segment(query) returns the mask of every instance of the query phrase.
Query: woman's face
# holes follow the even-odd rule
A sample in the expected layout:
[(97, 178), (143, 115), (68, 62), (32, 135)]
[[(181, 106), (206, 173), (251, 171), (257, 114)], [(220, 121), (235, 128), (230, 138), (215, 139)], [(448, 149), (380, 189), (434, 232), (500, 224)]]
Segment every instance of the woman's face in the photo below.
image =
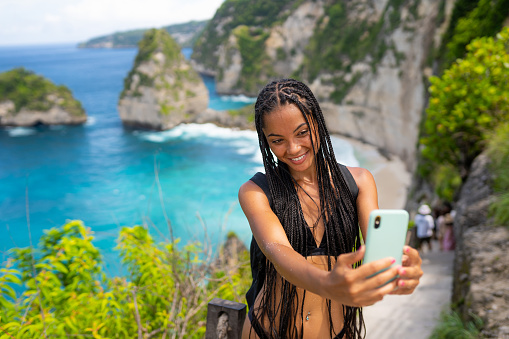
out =
[[(305, 171), (314, 166), (315, 155), (311, 141), (311, 132), (303, 115), (296, 105), (292, 104), (288, 104), (277, 108), (273, 111), (264, 115), (263, 120), (263, 131), (272, 152), (279, 160), (287, 164), (291, 172), (300, 172)], [(313, 141), (315, 145), (315, 149), (319, 149), (317, 134), (313, 133)], [(314, 126), (312, 119), (308, 119), (310, 122), (310, 126)]]

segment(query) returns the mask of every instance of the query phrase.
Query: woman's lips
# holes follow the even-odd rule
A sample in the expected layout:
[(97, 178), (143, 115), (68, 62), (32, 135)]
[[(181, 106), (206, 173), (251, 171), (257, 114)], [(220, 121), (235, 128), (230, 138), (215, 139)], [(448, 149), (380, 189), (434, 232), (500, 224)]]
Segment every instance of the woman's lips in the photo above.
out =
[(303, 163), (305, 159), (308, 152), (305, 153), (297, 157), (291, 158), (289, 158), (292, 163), (297, 164), (297, 165)]

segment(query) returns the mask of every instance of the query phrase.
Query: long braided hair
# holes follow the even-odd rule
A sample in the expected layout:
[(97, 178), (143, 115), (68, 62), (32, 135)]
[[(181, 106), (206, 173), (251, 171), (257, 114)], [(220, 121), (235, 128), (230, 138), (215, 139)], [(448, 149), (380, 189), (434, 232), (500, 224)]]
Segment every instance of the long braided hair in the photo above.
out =
[[(328, 270), (331, 271), (331, 254), (347, 253), (360, 246), (358, 219), (355, 201), (340, 170), (334, 154), (329, 134), (319, 104), (308, 86), (294, 79), (280, 79), (267, 84), (259, 93), (255, 106), (255, 123), (267, 179), (273, 203), (272, 208), (280, 221), (293, 248), (300, 253), (306, 253), (307, 232), (303, 225), (307, 226), (297, 193), (297, 183), (290, 173), (287, 165), (274, 158), (262, 129), (264, 125), (263, 117), (283, 105), (294, 104), (302, 113), (310, 131), (311, 142), (315, 155), (315, 161), (320, 200), (318, 207), (325, 226), (326, 251), (328, 259)], [(273, 265), (266, 260), (265, 291), (258, 310), (252, 314), (261, 325), (264, 318), (268, 317), (270, 326), (265, 332), (267, 338), (303, 338), (303, 308), (306, 292), (304, 291), (302, 300), (298, 301), (297, 287), (278, 275)], [(343, 306), (345, 338), (363, 338), (362, 332), (364, 328), (362, 308)], [(327, 300), (328, 314), (331, 338), (336, 335), (331, 314), (331, 301)], [(279, 298), (275, 295), (275, 286), (279, 283), (281, 294)], [(297, 328), (297, 316), (301, 319), (300, 329)], [(274, 320), (279, 315), (279, 326)], [(319, 141), (313, 140), (317, 134)]]

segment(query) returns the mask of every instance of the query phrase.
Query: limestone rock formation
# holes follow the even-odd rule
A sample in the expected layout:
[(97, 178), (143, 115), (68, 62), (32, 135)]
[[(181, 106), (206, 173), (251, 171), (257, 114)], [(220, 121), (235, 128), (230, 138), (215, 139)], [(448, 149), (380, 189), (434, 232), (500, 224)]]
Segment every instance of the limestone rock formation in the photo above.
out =
[(507, 227), (494, 226), (488, 216), (488, 208), (494, 197), (490, 187), (492, 178), (488, 167), (489, 161), (487, 155), (481, 154), (473, 163), (468, 179), (462, 187), (459, 200), (456, 207), (457, 212), (454, 223), (456, 246), (453, 281), (453, 297), (452, 304), (456, 306), (463, 319), (469, 319), (472, 314), (480, 316), (484, 323), (482, 334), (484, 338), (505, 338), (509, 336), (509, 231)]
[(15, 126), (58, 125), (62, 124), (71, 125), (86, 123), (87, 118), (85, 112), (80, 102), (73, 98), (71, 91), (64, 86), (57, 86), (43, 77), (22, 68), (17, 68), (0, 74), (0, 126)]
[(195, 47), (192, 58), (200, 69), (216, 76), (218, 93), (256, 95), (263, 85), (272, 78), (295, 77), (308, 83), (319, 100), (331, 132), (348, 136), (366, 142), (403, 159), (411, 170), (415, 165), (416, 144), (419, 132), (419, 124), (425, 104), (425, 78), (432, 73), (426, 57), (439, 43), (442, 30), (446, 27), (454, 1), (418, 1), (397, 2), (390, 0), (366, 0), (335, 2), (327, 0), (274, 2), (268, 3), (257, 2), (242, 6), (236, 1), (226, 0), (210, 22)]
[(199, 75), (184, 58), (177, 44), (166, 31), (153, 29), (147, 32), (139, 44), (139, 50), (133, 68), (124, 81), (125, 85), (118, 104), (118, 109), (122, 122), (129, 126), (159, 130), (170, 129), (181, 123), (192, 119), (194, 115), (206, 110), (208, 103), (208, 91)]

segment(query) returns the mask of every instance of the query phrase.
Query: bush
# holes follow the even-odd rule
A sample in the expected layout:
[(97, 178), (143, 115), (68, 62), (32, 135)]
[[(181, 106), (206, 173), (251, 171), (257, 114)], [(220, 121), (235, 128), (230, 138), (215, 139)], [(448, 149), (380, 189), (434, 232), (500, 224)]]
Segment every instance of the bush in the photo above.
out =
[(423, 144), (422, 155), (431, 161), (434, 165), (447, 164), (459, 169), (460, 177), (465, 180), (471, 164), (475, 157), (485, 148), (487, 139), (494, 128), (499, 124), (509, 118), (509, 27), (505, 27), (498, 35), (496, 39), (490, 37), (477, 39), (471, 42), (467, 47), (468, 52), (464, 59), (460, 60), (445, 71), (442, 77), (430, 77), (430, 99), (424, 129), (424, 136), (419, 140)]
[[(121, 229), (118, 240), (121, 262), (126, 266), (129, 277), (107, 277), (103, 272), (100, 252), (92, 243), (92, 233), (79, 221), (73, 221), (61, 227), (49, 230), (42, 236), (38, 249), (33, 252), (28, 248), (14, 250), (12, 259), (0, 271), (0, 339), (25, 338), (85, 336), (96, 338), (135, 338), (140, 334), (145, 338), (160, 337), (203, 338), (205, 331), (205, 320), (208, 301), (216, 297), (239, 301), (243, 296), (251, 279), (247, 251), (239, 257), (237, 266), (222, 267), (212, 263), (211, 253), (201, 243), (192, 243), (179, 248), (179, 241), (156, 244), (145, 228), (138, 226)], [(14, 287), (22, 284), (23, 292), (17, 298)]]

